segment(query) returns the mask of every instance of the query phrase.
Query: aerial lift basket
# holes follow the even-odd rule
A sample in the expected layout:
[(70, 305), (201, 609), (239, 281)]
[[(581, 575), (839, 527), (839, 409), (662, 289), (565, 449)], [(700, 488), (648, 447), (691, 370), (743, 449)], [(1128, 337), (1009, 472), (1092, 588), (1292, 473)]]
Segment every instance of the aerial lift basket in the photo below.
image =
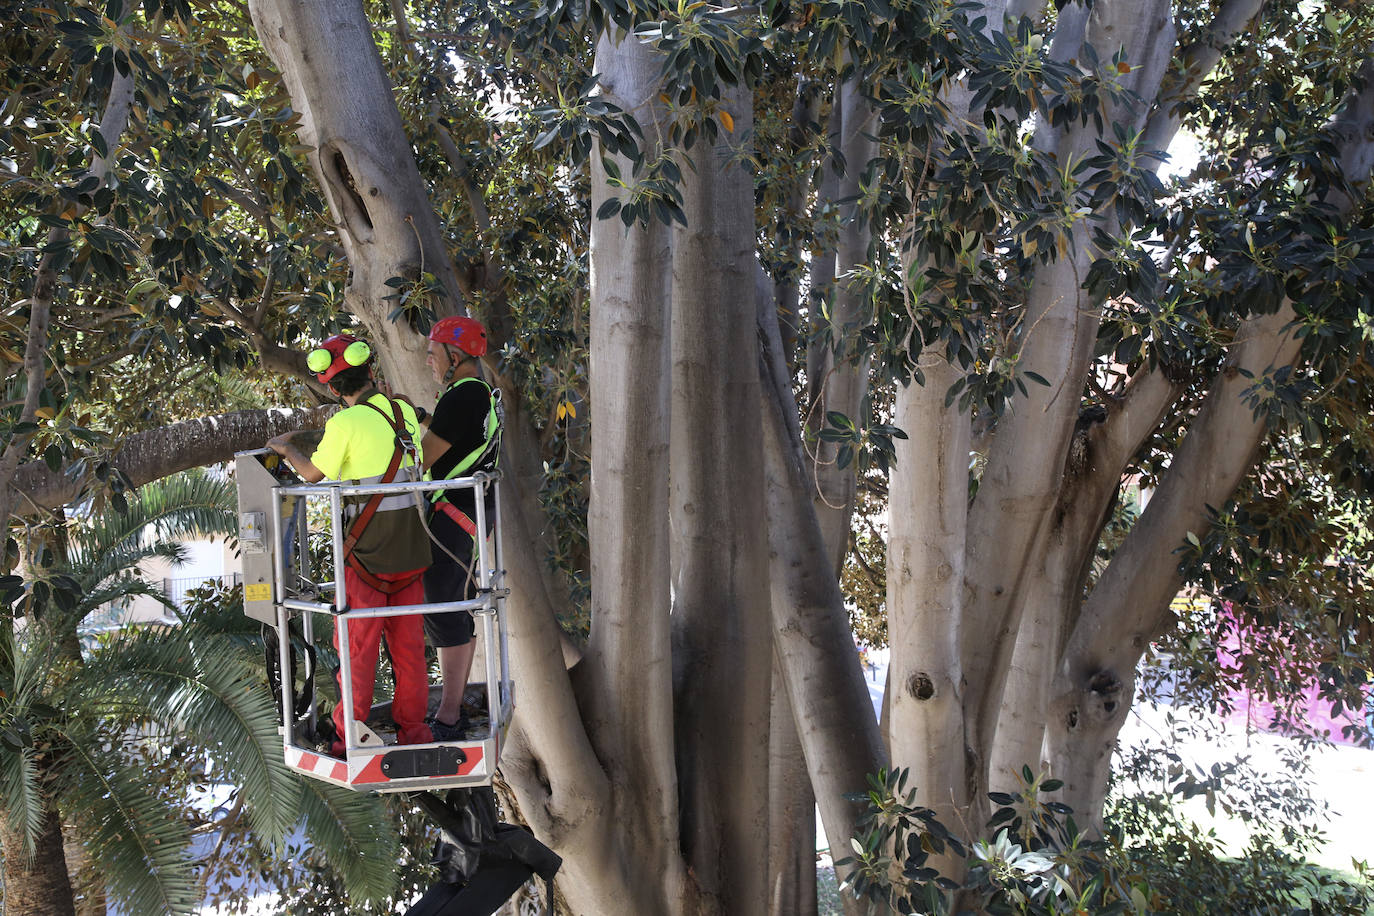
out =
[[(478, 538), (473, 574), (477, 587), (475, 599), (387, 608), (348, 610), (344, 579), (345, 497), (418, 492), (427, 500), (432, 491), (471, 488), (475, 494), (477, 531), (486, 531), (487, 490), (499, 491), (499, 472), (441, 481), (404, 482), (358, 486), (337, 482), (305, 483), (269, 448), (239, 452), (235, 457), (239, 505), (239, 540), (243, 563), (244, 613), (275, 631), (280, 677), (281, 730), (286, 765), (305, 775), (354, 790), (386, 792), (425, 791), (490, 786), (514, 709), (513, 686), (509, 676), (507, 633), (503, 612), (506, 594), (501, 550), (499, 498), (491, 538)], [(485, 665), (485, 680), (469, 684), (465, 695), (487, 710), (459, 740), (416, 745), (395, 745), (389, 733), (389, 703), (374, 706), (366, 725), (345, 716), (344, 757), (331, 756), (318, 740), (313, 663), (305, 666), (305, 685), (296, 693), (293, 635), (307, 659), (315, 659), (315, 623), (320, 614), (333, 617), (339, 645), (346, 647), (348, 623), (362, 618), (464, 610), (473, 614)], [(322, 573), (311, 566), (310, 519), (323, 520), (331, 561)], [(341, 704), (352, 709), (352, 682), (349, 652), (339, 652)]]

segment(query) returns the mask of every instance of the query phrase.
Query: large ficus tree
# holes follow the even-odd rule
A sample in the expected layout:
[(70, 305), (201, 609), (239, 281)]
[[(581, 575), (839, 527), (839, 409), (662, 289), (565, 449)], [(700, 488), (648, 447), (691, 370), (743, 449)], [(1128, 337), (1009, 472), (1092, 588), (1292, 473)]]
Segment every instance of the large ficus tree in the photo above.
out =
[[(130, 245), (111, 255), (106, 285), (69, 269), (52, 304), (90, 307), (139, 289), (138, 308), (107, 316), (161, 334), (141, 359), (196, 341), (207, 361), (230, 354), (299, 373), (289, 348), (349, 315), (377, 341), (394, 387), (432, 397), (420, 336), (434, 316), (468, 309), (489, 324), (501, 354), (488, 365), (507, 394), (505, 539), (520, 712), (501, 768), (532, 828), (567, 860), (558, 886), (573, 912), (787, 913), (812, 911), (810, 792), (835, 849), (845, 847), (857, 814), (845, 797), (882, 765), (904, 766), (949, 823), (981, 824), (985, 796), (1027, 763), (1064, 779), (1066, 800), (1090, 823), (1101, 815), (1112, 742), (1129, 708), (1137, 660), (1170, 627), (1169, 598), (1192, 582), (1303, 636), (1305, 666), (1353, 690), (1352, 613), (1369, 583), (1333, 580), (1291, 558), (1330, 549), (1341, 524), (1295, 524), (1272, 505), (1303, 476), (1336, 501), (1369, 482), (1370, 65), (1374, 21), (1359, 4), (933, 2), (772, 3), (760, 9), (618, 4), (471, 5), (252, 0), (255, 42), (233, 10), (198, 4), (91, 21), (75, 6), (30, 24), (61, 33), (92, 109), (108, 103), (101, 57), (134, 82), (132, 151), (189, 117), (207, 139), (193, 149), (127, 161), (109, 198), (69, 187), (81, 207), (131, 206)], [(884, 732), (870, 710), (838, 584), (856, 508), (887, 498), (886, 597), (892, 664)], [(156, 67), (117, 67), (119, 40), (154, 44), (163, 25), (248, 65), (214, 62), (224, 90), (187, 78), (184, 109), (159, 119)], [(42, 415), (45, 337), (28, 320), (28, 405), (14, 405), (14, 462), (68, 415)], [(1184, 125), (1202, 139), (1198, 166), (1164, 184), (1161, 154)], [(55, 188), (26, 202), (78, 232), (92, 217)], [(232, 206), (177, 207), (198, 168)], [(53, 504), (71, 496), (39, 462), (24, 485)], [(1121, 538), (1123, 495), (1141, 483), (1153, 494)], [(167, 247), (164, 211), (185, 221), (180, 252)], [(297, 181), (305, 161), (328, 211)], [(127, 180), (153, 161), (169, 178)], [(159, 211), (147, 195), (182, 186)], [(233, 26), (197, 35), (212, 13)], [(589, 497), (584, 542), (575, 507)], [(1306, 610), (1328, 625), (1292, 625)]]

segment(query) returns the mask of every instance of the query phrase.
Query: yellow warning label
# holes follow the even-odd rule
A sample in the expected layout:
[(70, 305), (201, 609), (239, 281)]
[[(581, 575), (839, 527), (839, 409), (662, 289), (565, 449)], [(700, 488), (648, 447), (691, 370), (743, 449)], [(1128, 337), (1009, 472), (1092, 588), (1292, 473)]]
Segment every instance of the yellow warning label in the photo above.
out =
[(259, 601), (272, 599), (272, 588), (270, 583), (256, 583), (254, 584), (245, 584), (244, 588), (245, 598), (246, 601)]

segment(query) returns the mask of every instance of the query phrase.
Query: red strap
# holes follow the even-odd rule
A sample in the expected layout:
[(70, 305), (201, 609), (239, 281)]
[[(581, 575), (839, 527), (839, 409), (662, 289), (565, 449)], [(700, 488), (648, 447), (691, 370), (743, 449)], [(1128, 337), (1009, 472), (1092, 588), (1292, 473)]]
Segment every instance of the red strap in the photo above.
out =
[(477, 526), (472, 519), (447, 500), (443, 500), (435, 504), (438, 509), (451, 519), (470, 536), (476, 537)]
[(394, 594), (409, 586), (422, 576), (424, 571), (420, 570), (402, 579), (383, 579), (369, 572), (351, 554), (345, 559), (348, 565), (363, 582), (375, 590), (387, 595)]

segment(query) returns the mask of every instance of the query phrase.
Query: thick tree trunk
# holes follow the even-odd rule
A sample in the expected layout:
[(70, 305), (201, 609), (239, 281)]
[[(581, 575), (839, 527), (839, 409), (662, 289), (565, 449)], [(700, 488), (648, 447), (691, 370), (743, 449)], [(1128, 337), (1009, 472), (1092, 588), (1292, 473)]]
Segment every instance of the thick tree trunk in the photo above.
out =
[(1050, 768), (1044, 753), (1044, 739), (1050, 684), (1054, 667), (1060, 652), (1070, 607), (1078, 602), (1077, 596), (1068, 593), (1072, 586), (1060, 560), (1064, 552), (1073, 548), (1056, 536), (1046, 552), (1047, 561), (1028, 583), (1023, 616), (998, 716), (996, 735), (989, 757), (988, 784), (993, 791), (1013, 792), (1019, 787), (1023, 766), (1037, 774)]
[(897, 462), (891, 481), (887, 582), (887, 603), (892, 654), (888, 673), (890, 712), (889, 747), (894, 767), (910, 767), (919, 803), (934, 808), (951, 830), (966, 822), (970, 805), (976, 801), (970, 785), (978, 762), (970, 759), (964, 720), (966, 679), (985, 677), (985, 671), (963, 671), (959, 653), (970, 437), (969, 419), (944, 403), (944, 393), (961, 373), (941, 357), (931, 354), (922, 360), (925, 385), (911, 384), (897, 391), (895, 424), (910, 436), (896, 442)]
[[(618, 912), (649, 912), (654, 904), (639, 897), (636, 861), (624, 855), (612, 806), (612, 788), (586, 735), (567, 672), (561, 633), (540, 569), (545, 563), (536, 532), (530, 530), (521, 512), (503, 513), (503, 549), (511, 595), (507, 603), (511, 672), (517, 687), (517, 709), (510, 741), (501, 751), (501, 771), (518, 799), (522, 815), (539, 838), (565, 858), (557, 886), (575, 913)], [(518, 505), (522, 495), (508, 491), (519, 486), (518, 479), (503, 483), (503, 498)]]
[[(1057, 260), (1037, 269), (1030, 286), (1019, 360), (1050, 381), (1049, 388), (1036, 386), (998, 424), (969, 522), (966, 592), (969, 604), (961, 651), (966, 671), (984, 673), (969, 680), (967, 724), (975, 754), (982, 768), (977, 777), (976, 798), (984, 792), (1002, 703), (1027, 600), (1051, 543), (1050, 528), (1063, 483), (1062, 477), (1100, 319), (1099, 310), (1080, 287), (1091, 260), (1087, 227), (1080, 225), (1071, 230), (1075, 242)], [(1152, 0), (1147, 9), (1118, 5), (1066, 6), (1061, 14), (1050, 54), (1060, 61), (1080, 57), (1082, 46), (1124, 48), (1133, 64), (1125, 82), (1145, 98), (1154, 98), (1172, 50), (1173, 25), (1167, 2)], [(1068, 132), (1037, 130), (1035, 146), (1066, 161), (1079, 159), (1098, 142), (1096, 131), (1077, 125)], [(1135, 110), (1108, 112), (1115, 121), (1142, 126), (1147, 112), (1140, 105)]]
[(1055, 513), (1056, 520), (1040, 576), (1034, 582), (1003, 701), (991, 769), (991, 782), (994, 789), (1007, 789), (1015, 784), (1009, 777), (1025, 765), (1059, 775), (1045, 745), (1045, 725), (1050, 715), (1050, 691), (1068, 636), (1076, 624), (1100, 534), (1112, 514), (1127, 466), (1184, 388), (1156, 370), (1133, 379), (1121, 396), (1109, 401), (1105, 418), (1080, 417), (1064, 474), (1064, 484)]
[[(886, 573), (889, 640), (892, 650), (884, 699), (885, 731), (893, 768), (909, 768), (920, 803), (936, 810), (947, 827), (978, 830), (981, 799), (977, 781), (981, 766), (968, 721), (968, 680), (986, 678), (985, 671), (967, 668), (962, 652), (967, 613), (965, 587), (969, 530), (968, 509), (969, 467), (972, 444), (971, 420), (954, 405), (946, 404), (946, 394), (963, 373), (942, 349), (924, 349), (917, 365), (923, 380), (910, 382), (896, 391), (893, 423), (908, 435), (894, 443), (896, 460), (890, 479), (890, 516)], [(903, 266), (908, 310), (922, 308), (912, 281), (924, 280), (925, 265), (917, 260), (918, 238), (904, 238)], [(967, 119), (972, 93), (963, 85), (953, 87), (945, 100), (954, 117)], [(963, 864), (950, 856), (935, 864), (957, 880)], [(991, 29), (1000, 18), (1000, 3), (985, 10)]]
[(431, 305), (439, 316), (459, 311), (466, 292), (448, 256), (440, 228), (417, 167), (361, 0), (251, 0), (249, 5), (259, 38), (282, 74), (300, 120), (298, 136), (311, 150), (308, 161), (327, 199), (350, 263), (351, 275), (345, 298), (349, 309), (366, 324), (388, 381), (416, 397), (438, 394), (424, 367), (424, 341), (405, 320), (391, 321), (397, 289), (386, 284), (392, 278), (416, 281), (431, 273), (441, 287)]
[(10, 829), (0, 817), (0, 848), (4, 861), (4, 912), (9, 916), (75, 916), (73, 889), (69, 878), (60, 823), (56, 812), (49, 810), (39, 831), (31, 859), (24, 854), (22, 838)]
[[(682, 911), (686, 876), (678, 845), (677, 780), (674, 760), (670, 607), (670, 541), (667, 516), (670, 421), (670, 228), (657, 221), (626, 228), (619, 218), (592, 222), (591, 404), (618, 406), (597, 413), (592, 449), (593, 472), (588, 527), (592, 567), (592, 621), (587, 656), (579, 672), (586, 686), (581, 704), (588, 734), (611, 780), (613, 807), (641, 895), (651, 911), (668, 915)], [(661, 57), (631, 35), (617, 43), (604, 35), (598, 47), (597, 69), (608, 100), (633, 113), (651, 137), (660, 115), (656, 79)], [(611, 195), (600, 157), (593, 157), (592, 213)], [(626, 157), (616, 157), (622, 175), (629, 176), (632, 166)]]
[(767, 814), (768, 732), (772, 654), (768, 609), (767, 535), (762, 494), (762, 457), (758, 438), (746, 432), (759, 427), (760, 410), (755, 298), (739, 292), (755, 290), (753, 181), (731, 147), (753, 132), (752, 97), (746, 88), (730, 88), (721, 101), (736, 126), (712, 147), (700, 142), (692, 151), (697, 168), (683, 168), (686, 228), (675, 231), (673, 253), (671, 522), (675, 549), (674, 636), (677, 753), (684, 857), (702, 893), (701, 912), (762, 913), (767, 906)]

